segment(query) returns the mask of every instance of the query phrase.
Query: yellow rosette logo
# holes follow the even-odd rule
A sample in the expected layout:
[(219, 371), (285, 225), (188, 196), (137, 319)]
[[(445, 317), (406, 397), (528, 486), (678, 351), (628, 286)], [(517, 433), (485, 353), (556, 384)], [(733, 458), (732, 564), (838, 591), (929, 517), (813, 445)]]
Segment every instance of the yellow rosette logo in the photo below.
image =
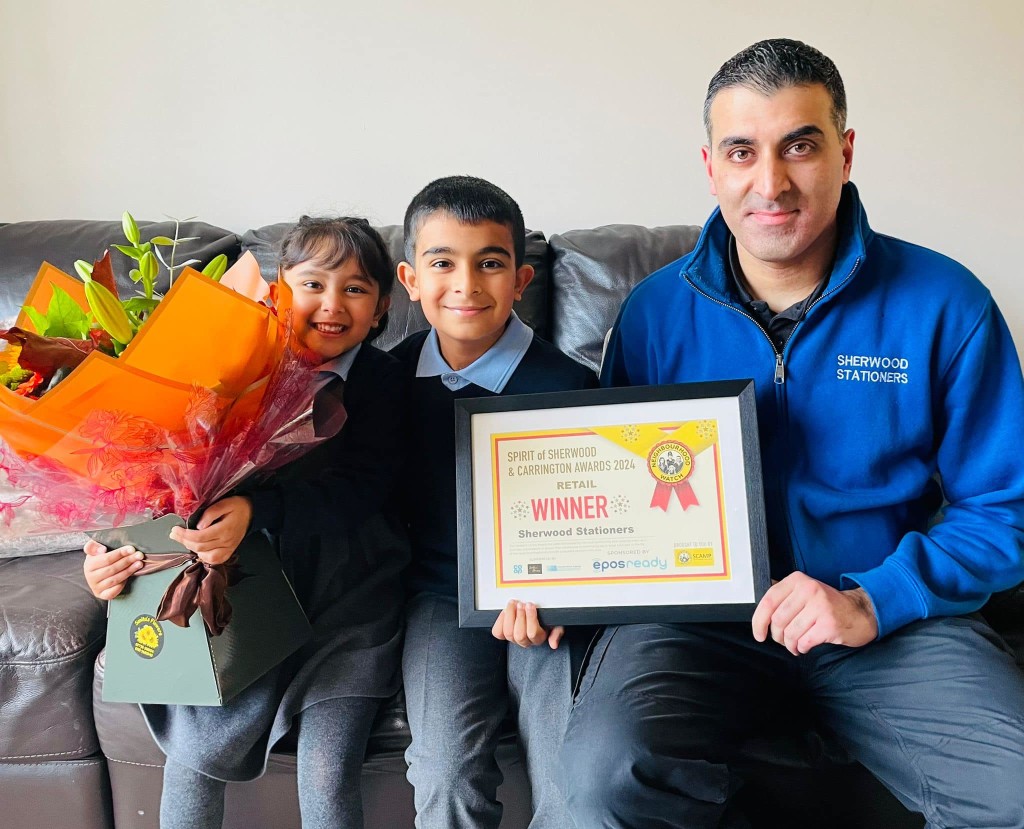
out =
[(717, 421), (705, 419), (667, 424), (655, 423), (593, 428), (594, 432), (633, 454), (646, 459), (647, 467), (656, 482), (650, 506), (667, 512), (673, 491), (683, 510), (700, 504), (689, 480), (693, 472), (698, 456), (718, 443)]
[(650, 507), (667, 510), (671, 495), (674, 490), (683, 509), (699, 504), (693, 489), (687, 481), (693, 470), (693, 454), (687, 446), (677, 440), (666, 440), (652, 447), (647, 457), (648, 469), (657, 482)]

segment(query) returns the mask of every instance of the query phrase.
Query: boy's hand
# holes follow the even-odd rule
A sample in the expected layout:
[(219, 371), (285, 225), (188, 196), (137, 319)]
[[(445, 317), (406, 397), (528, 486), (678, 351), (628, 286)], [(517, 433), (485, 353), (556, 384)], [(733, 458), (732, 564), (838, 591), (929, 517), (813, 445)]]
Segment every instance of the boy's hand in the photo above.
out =
[(83, 567), (86, 580), (91, 591), (99, 599), (108, 600), (114, 598), (122, 592), (125, 583), (142, 565), (143, 553), (137, 551), (129, 545), (110, 551), (96, 541), (90, 540), (84, 545), (83, 549), (86, 555)]
[(198, 555), (199, 559), (205, 563), (212, 565), (222, 564), (231, 557), (247, 533), (252, 517), (252, 504), (248, 498), (240, 496), (232, 496), (216, 502), (204, 511), (194, 531), (181, 527), (173, 527), (170, 533), (170, 538)]
[(496, 639), (514, 642), (523, 647), (529, 647), (547, 642), (551, 649), (556, 649), (564, 633), (564, 626), (557, 626), (548, 631), (539, 624), (537, 606), (532, 603), (525, 603), (512, 599), (499, 615), (492, 629), (492, 634)]

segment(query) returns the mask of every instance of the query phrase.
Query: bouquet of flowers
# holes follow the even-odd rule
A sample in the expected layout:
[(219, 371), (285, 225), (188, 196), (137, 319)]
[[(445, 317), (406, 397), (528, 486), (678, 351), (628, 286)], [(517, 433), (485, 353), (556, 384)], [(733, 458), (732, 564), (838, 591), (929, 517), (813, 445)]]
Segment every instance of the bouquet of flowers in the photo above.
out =
[[(84, 531), (136, 523), (173, 512), (186, 518), (234, 488), (244, 477), (282, 465), (338, 431), (344, 411), (313, 428), (311, 410), (316, 375), (308, 356), (289, 334), (287, 308), (274, 310), (261, 302), (268, 290), (253, 256), (246, 254), (228, 271), (225, 256), (218, 257), (200, 272), (192, 269), (193, 261), (174, 265), (174, 249), (184, 239), (157, 237), (143, 243), (136, 222), (126, 213), (122, 221), (127, 244), (113, 247), (137, 262), (130, 275), (140, 288), (136, 297), (119, 298), (108, 251), (95, 263), (76, 262), (77, 279), (43, 263), (14, 327), (0, 332), (0, 407), (0, 538), (8, 541), (43, 533)], [(162, 298), (153, 288), (160, 263), (170, 270), (172, 286)], [(169, 262), (159, 250), (170, 248)]]

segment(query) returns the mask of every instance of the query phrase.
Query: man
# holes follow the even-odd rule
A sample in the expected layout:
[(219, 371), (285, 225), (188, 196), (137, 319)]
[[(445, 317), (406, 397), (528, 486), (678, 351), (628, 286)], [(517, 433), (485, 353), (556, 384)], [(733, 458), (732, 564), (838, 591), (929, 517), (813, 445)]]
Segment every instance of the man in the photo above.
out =
[(872, 232), (850, 177), (854, 147), (841, 77), (830, 59), (799, 41), (769, 40), (751, 46), (727, 62), (712, 79), (706, 98), (704, 163), (718, 204), (693, 252), (650, 276), (627, 298), (610, 341), (602, 376), (606, 386), (755, 378), (773, 580), (749, 624), (633, 625), (607, 629), (595, 644), (575, 700), (565, 744), (570, 807), (578, 827), (710, 827), (728, 824), (743, 741), (794, 708), (810, 712), (909, 808), (922, 812), (931, 826), (1024, 827), (1024, 680), (1005, 644), (974, 613), (991, 594), (1024, 581), (1024, 466), (1018, 446), (1024, 418), (1024, 383), (1011, 337), (987, 290), (966, 269), (934, 252)]

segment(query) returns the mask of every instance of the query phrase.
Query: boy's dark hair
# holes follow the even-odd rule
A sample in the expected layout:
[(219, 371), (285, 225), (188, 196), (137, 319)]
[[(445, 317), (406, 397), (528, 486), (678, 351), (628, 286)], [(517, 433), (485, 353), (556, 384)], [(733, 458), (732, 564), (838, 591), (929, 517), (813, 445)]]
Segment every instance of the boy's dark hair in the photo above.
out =
[[(390, 296), (394, 283), (395, 271), (387, 245), (379, 234), (366, 219), (353, 217), (312, 217), (304, 215), (282, 238), (279, 245), (278, 263), (280, 268), (287, 269), (308, 261), (328, 270), (336, 269), (353, 256), (358, 261), (365, 274), (377, 283), (381, 298)], [(373, 340), (386, 329), (388, 316), (386, 312), (381, 318), (377, 327), (371, 330), (366, 340)]]
[(725, 62), (710, 81), (704, 104), (703, 116), (705, 128), (709, 141), (711, 134), (710, 108), (715, 97), (721, 89), (740, 86), (768, 95), (789, 87), (822, 84), (832, 100), (832, 119), (840, 137), (845, 131), (847, 103), (844, 85), (838, 70), (833, 61), (818, 50), (802, 42), (790, 39), (778, 38), (760, 41), (746, 48)]
[(525, 255), (525, 225), (521, 210), (516, 202), (503, 190), (486, 180), (469, 176), (450, 176), (433, 181), (425, 187), (413, 198), (406, 211), (404, 221), (404, 254), (407, 262), (414, 263), (416, 236), (424, 220), (435, 213), (447, 213), (461, 223), (474, 224), (490, 221), (507, 227), (512, 235), (516, 269), (522, 266)]

